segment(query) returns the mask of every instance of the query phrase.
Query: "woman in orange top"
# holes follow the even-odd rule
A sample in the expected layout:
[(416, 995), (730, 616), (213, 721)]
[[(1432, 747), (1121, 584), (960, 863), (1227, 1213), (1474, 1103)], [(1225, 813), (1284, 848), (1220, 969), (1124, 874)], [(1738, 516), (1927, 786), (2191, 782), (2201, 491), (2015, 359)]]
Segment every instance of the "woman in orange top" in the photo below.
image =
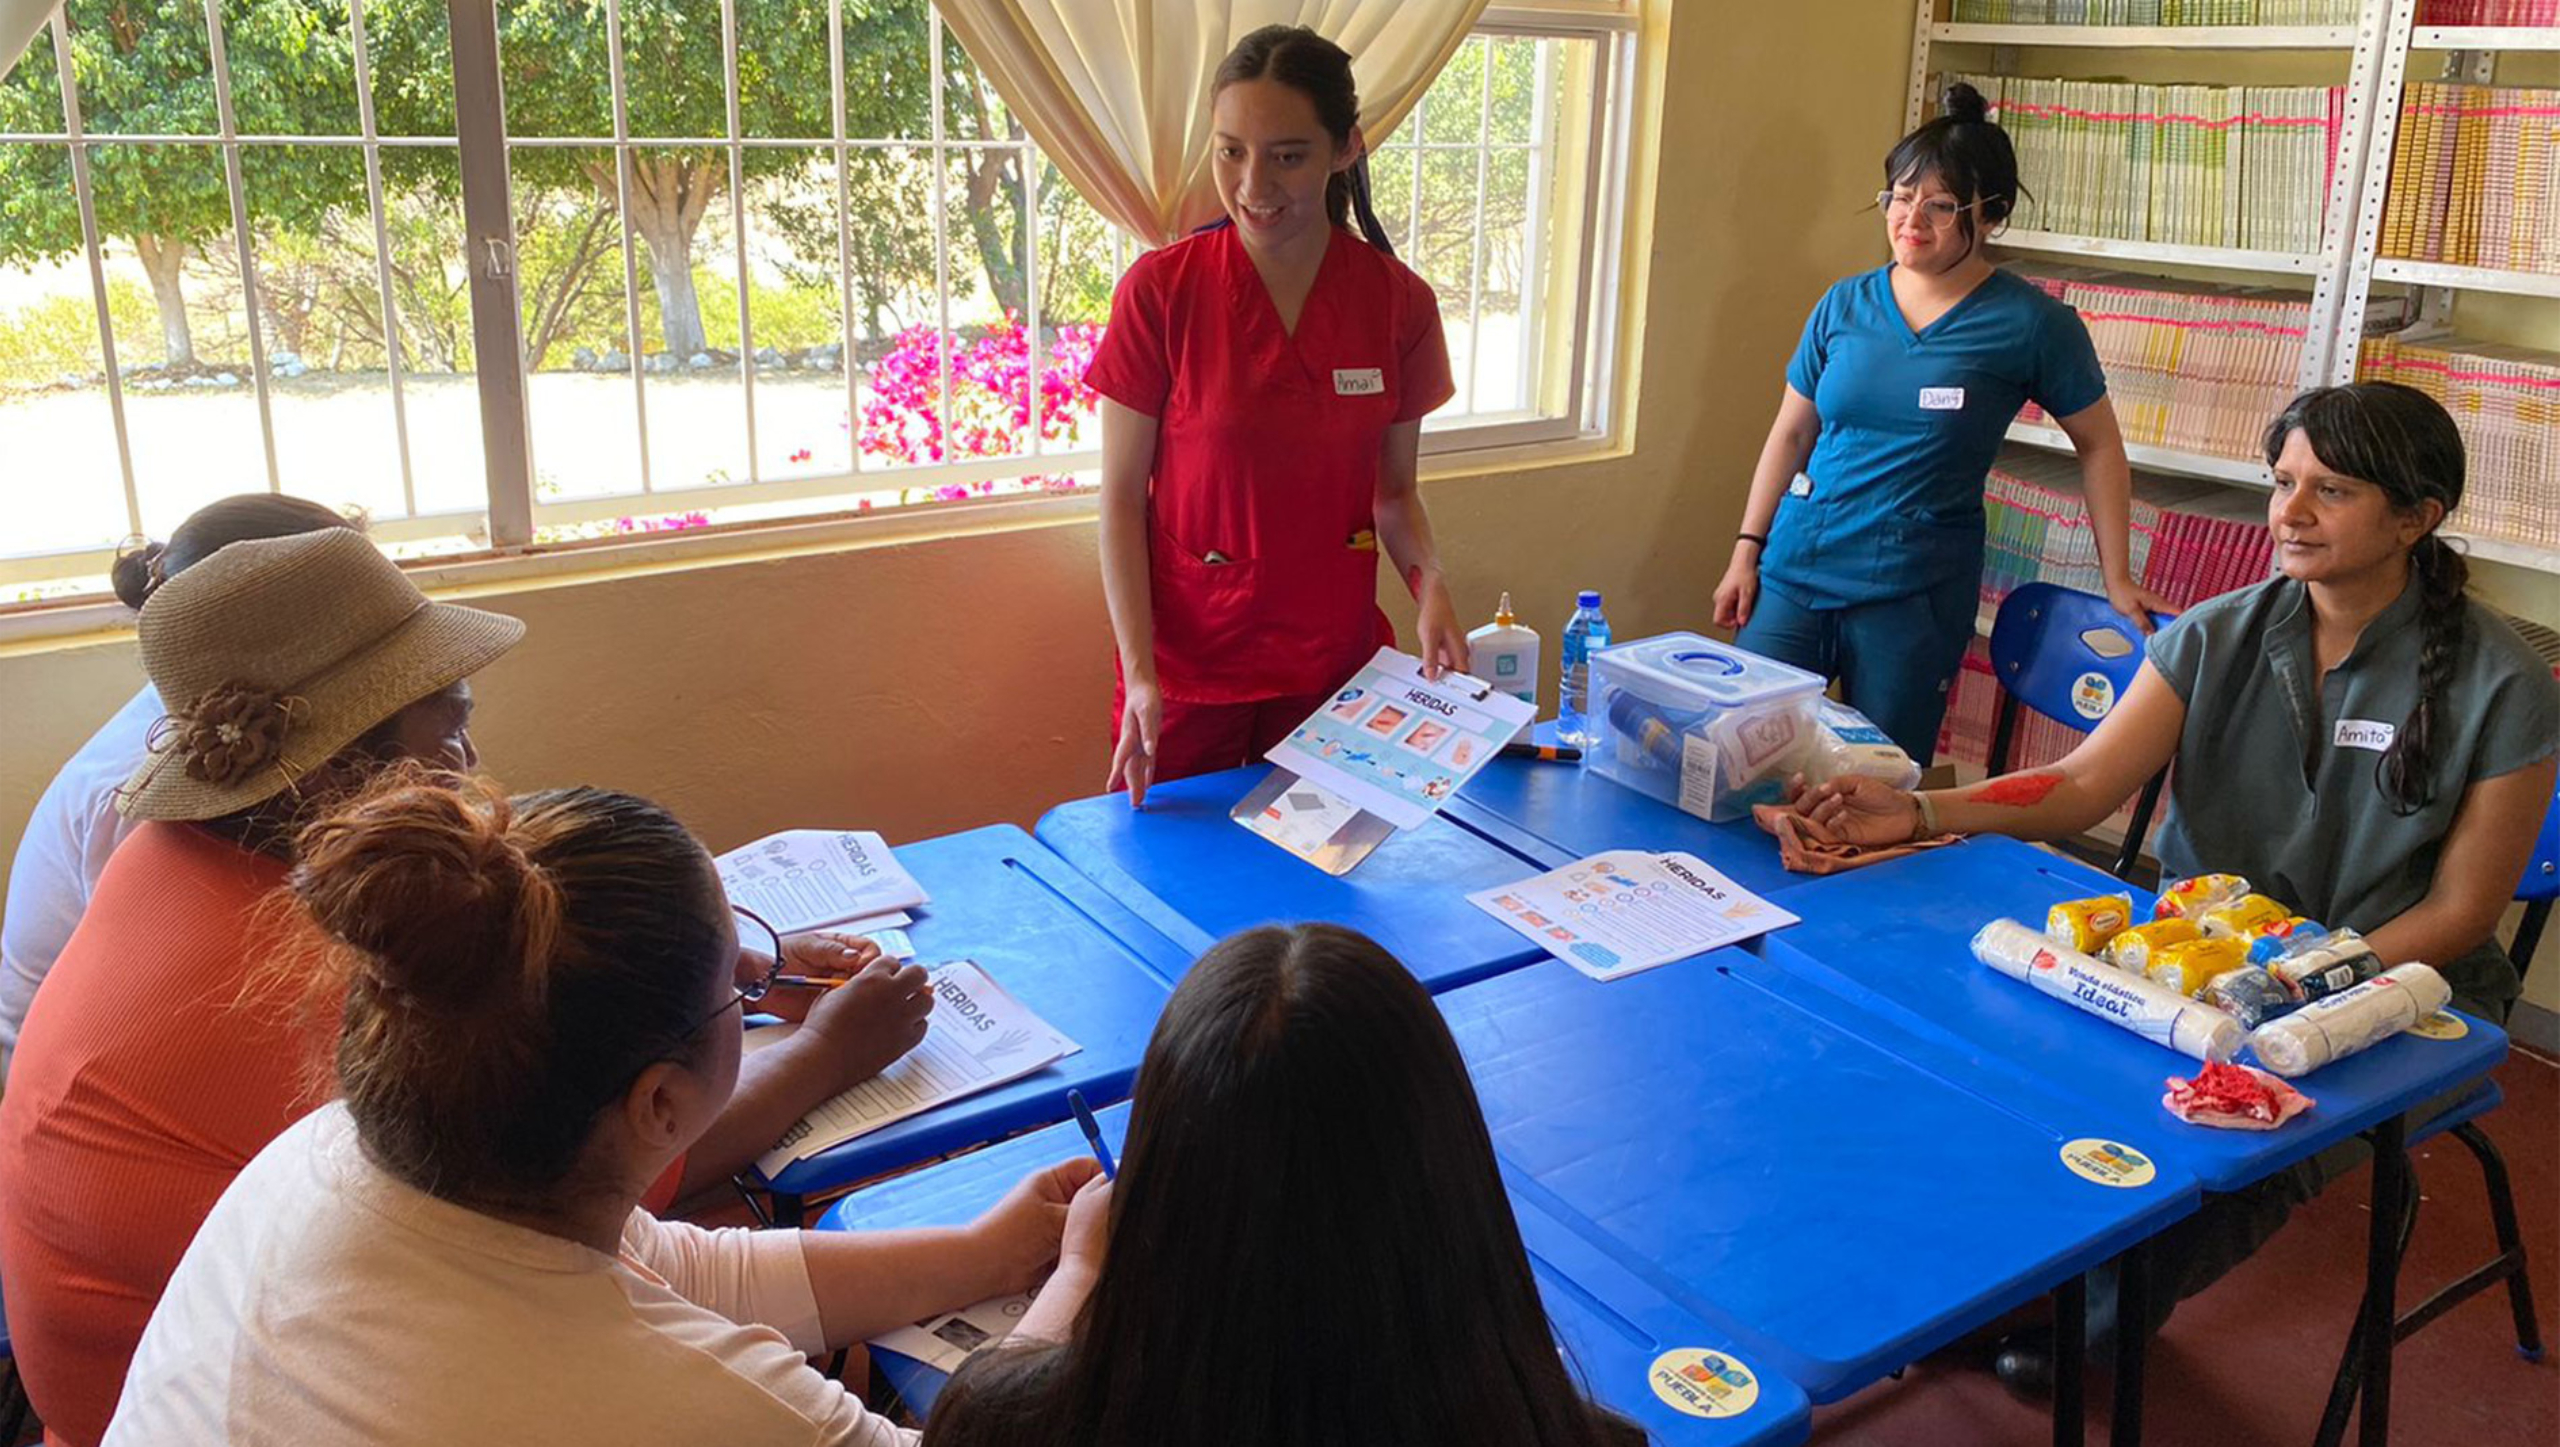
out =
[[(1244, 38), (1216, 73), (1212, 172), (1228, 221), (1141, 257), (1120, 284), (1104, 341), (1085, 379), (1105, 398), (1100, 552), (1121, 673), (1109, 788), (1126, 783), (1136, 804), (1151, 783), (1245, 764), (1282, 739), (1395, 633), (1376, 605), (1378, 553), (1391, 557), (1418, 604), (1417, 636), (1428, 674), (1467, 666), (1467, 648), (1445, 586), (1417, 480), (1419, 422), (1454, 393), (1437, 304), (1429, 285), (1395, 258), (1368, 207), (1355, 93), (1347, 54), (1309, 29), (1271, 25)], [(1356, 203), (1368, 242), (1345, 229)]]

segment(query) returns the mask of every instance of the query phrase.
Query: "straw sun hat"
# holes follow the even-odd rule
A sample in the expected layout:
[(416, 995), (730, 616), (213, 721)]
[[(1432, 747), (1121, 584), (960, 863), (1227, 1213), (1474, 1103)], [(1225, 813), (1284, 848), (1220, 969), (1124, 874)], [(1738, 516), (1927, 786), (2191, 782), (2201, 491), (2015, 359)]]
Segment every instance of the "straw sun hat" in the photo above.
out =
[(406, 706), (468, 677), (509, 650), (525, 632), (521, 620), (480, 610), (430, 602), (371, 541), (351, 529), (331, 528), (290, 537), (234, 542), (160, 586), (142, 611), (138, 632), (144, 668), (169, 714), (153, 729), (150, 755), (128, 780), (118, 806), (132, 818), (194, 822), (230, 815), (282, 792)]

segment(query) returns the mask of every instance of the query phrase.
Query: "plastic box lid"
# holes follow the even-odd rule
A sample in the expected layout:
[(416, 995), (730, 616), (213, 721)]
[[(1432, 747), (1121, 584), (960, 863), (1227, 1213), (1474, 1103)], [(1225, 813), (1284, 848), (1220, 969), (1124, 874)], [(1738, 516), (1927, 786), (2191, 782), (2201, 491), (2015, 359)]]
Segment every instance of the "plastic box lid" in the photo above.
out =
[(1594, 662), (1605, 682), (1636, 693), (1666, 711), (1693, 714), (1780, 702), (1801, 694), (1821, 692), (1824, 680), (1809, 672), (1687, 631), (1622, 643), (1595, 654)]

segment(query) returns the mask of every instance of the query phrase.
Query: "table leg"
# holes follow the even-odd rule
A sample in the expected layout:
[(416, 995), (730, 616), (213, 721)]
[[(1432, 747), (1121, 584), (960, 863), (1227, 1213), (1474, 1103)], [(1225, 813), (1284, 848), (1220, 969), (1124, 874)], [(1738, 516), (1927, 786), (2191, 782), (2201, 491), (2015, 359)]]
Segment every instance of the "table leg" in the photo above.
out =
[(2054, 1358), (2053, 1441), (2056, 1447), (2080, 1447), (2085, 1439), (2085, 1387), (2087, 1312), (2085, 1276), (2075, 1275), (2054, 1289)]
[(2145, 1329), (2150, 1281), (2151, 1251), (2148, 1243), (2137, 1243), (2118, 1259), (2119, 1280), (2116, 1325), (2113, 1408), (2110, 1447), (2138, 1447), (2142, 1430), (2144, 1377), (2150, 1333)]
[(2396, 1336), (2396, 1281), (2400, 1256), (2399, 1234), (2411, 1181), (2411, 1168), (2405, 1150), (2406, 1116), (2385, 1120), (2369, 1134), (2374, 1153), (2367, 1289), (2363, 1307), (2364, 1378), (2359, 1416), (2359, 1440), (2363, 1447), (2381, 1447), (2388, 1442), (2392, 1360)]

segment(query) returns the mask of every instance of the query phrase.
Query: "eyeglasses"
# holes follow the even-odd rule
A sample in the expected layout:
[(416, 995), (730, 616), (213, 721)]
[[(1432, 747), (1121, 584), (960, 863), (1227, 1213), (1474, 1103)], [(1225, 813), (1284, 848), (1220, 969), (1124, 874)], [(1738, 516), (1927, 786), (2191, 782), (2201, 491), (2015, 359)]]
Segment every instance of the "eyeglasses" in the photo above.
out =
[(1943, 230), (1955, 224), (1959, 216), (1981, 202), (1960, 203), (1947, 198), (1935, 197), (1924, 200), (1887, 189), (1875, 193), (1874, 204), (1889, 215), (1907, 212), (1916, 206), (1922, 218), (1934, 230)]
[(741, 963), (760, 955), (764, 962), (760, 972), (752, 981), (736, 988), (732, 998), (717, 1009), (704, 1016), (685, 1032), (687, 1039), (731, 1008), (761, 1001), (768, 994), (783, 969), (783, 951), (778, 934), (762, 917), (743, 907), (732, 905)]

